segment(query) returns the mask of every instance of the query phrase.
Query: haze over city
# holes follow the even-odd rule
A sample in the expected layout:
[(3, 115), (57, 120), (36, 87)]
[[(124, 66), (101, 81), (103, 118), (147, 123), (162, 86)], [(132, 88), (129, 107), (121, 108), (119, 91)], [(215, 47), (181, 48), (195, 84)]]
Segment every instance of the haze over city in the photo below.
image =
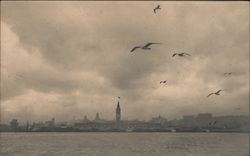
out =
[[(115, 109), (119, 96), (122, 112), (122, 119), (131, 119), (147, 120), (155, 116), (161, 115), (169, 119), (178, 118), (184, 115), (203, 113), (213, 113), (213, 115), (247, 115), (249, 110), (249, 6), (247, 2), (214, 3), (208, 2), (113, 2), (6, 2), (1, 2), (1, 118), (2, 122), (9, 122), (13, 117), (21, 121), (32, 120), (36, 121), (47, 120), (53, 117), (60, 121), (68, 121), (74, 118), (81, 119), (86, 115), (92, 120), (98, 111), (101, 117), (110, 120), (115, 118)], [(130, 53), (131, 49), (138, 45), (142, 46), (149, 42), (162, 43), (158, 45), (152, 45), (151, 50), (138, 49)], [(173, 54), (185, 52), (191, 55), (186, 57), (172, 56)], [(162, 8), (155, 13), (152, 8), (159, 3)], [(215, 95), (207, 96), (219, 90), (223, 90), (219, 96)], [(159, 83), (165, 79), (167, 83)]]

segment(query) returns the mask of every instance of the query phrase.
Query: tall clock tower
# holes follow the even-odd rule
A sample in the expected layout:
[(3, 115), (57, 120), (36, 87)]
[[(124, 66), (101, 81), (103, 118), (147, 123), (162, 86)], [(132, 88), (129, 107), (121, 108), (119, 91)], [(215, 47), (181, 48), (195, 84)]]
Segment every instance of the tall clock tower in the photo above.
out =
[(119, 102), (119, 99), (117, 104), (116, 111), (116, 122), (120, 122), (121, 120), (121, 110)]

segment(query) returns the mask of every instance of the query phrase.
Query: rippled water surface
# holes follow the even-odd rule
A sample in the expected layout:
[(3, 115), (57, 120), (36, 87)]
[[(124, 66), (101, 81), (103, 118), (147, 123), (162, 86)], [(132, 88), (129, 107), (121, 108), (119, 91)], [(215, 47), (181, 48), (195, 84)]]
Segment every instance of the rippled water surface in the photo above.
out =
[(1, 156), (249, 156), (249, 134), (227, 133), (0, 133), (1, 137), (0, 144), (1, 142)]

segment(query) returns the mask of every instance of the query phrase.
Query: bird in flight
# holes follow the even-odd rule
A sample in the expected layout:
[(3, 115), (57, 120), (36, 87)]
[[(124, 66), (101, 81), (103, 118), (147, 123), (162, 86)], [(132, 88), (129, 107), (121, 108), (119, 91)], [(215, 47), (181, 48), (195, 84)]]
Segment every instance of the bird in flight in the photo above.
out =
[(160, 7), (160, 5), (156, 5), (158, 6), (153, 9), (154, 13), (156, 13), (156, 10), (160, 9), (158, 10), (162, 9)]
[(232, 75), (232, 72), (228, 72), (223, 74), (225, 75), (223, 76), (228, 76)]
[(186, 53), (175, 53), (171, 56), (173, 57), (177, 55), (182, 57), (186, 55), (187, 56), (192, 56), (190, 54)]
[(209, 122), (209, 125), (214, 125), (218, 122), (216, 121), (212, 122)]
[(139, 48), (143, 49), (144, 50), (150, 50), (151, 49), (150, 46), (154, 44), (162, 44), (160, 43), (156, 43), (150, 42), (145, 45), (143, 46), (136, 46), (129, 52), (132, 52)]
[(24, 76), (20, 74), (16, 74), (15, 76), (19, 78), (23, 78)]
[(166, 83), (168, 81), (166, 80), (162, 81), (160, 81), (160, 85), (162, 83)]
[(207, 97), (208, 97), (214, 94), (216, 95), (220, 95), (220, 92), (223, 90), (218, 90), (217, 92), (208, 94)]

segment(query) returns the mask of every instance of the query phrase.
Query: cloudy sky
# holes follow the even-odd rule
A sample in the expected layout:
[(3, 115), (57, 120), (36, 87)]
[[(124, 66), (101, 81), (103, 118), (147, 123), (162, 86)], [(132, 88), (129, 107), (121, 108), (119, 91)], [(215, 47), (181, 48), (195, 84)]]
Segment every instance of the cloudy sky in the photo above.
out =
[[(216, 115), (244, 115), (248, 114), (249, 76), (249, 7), (248, 2), (121, 2), (1, 2), (1, 117), (4, 123), (14, 118), (24, 121), (48, 120), (53, 117), (60, 121), (65, 120), (82, 119), (85, 114), (92, 120), (98, 111), (101, 117), (110, 120), (115, 118), (114, 112), (118, 96), (121, 96), (122, 119), (134, 119), (147, 120), (154, 116), (161, 115), (169, 119), (178, 118), (185, 115), (210, 112)], [(151, 51), (137, 50), (130, 54), (130, 50), (137, 45), (143, 45), (148, 42), (160, 42), (160, 45), (153, 45)], [(188, 52), (192, 57), (171, 57), (174, 52)], [(225, 90), (218, 96), (205, 97), (210, 93), (221, 89)], [(160, 3), (162, 9), (156, 14), (153, 13), (153, 8)], [(166, 85), (158, 84), (162, 80), (168, 80)], [(224, 72), (233, 72), (231, 76), (224, 76)]]

